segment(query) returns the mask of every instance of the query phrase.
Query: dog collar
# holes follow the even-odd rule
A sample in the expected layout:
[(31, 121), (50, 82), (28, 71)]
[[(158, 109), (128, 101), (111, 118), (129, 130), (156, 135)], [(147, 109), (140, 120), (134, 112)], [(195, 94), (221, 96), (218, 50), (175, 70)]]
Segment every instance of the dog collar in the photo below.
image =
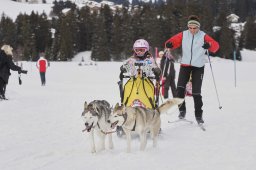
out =
[(117, 131), (106, 132), (101, 129), (99, 123), (97, 121), (97, 125), (101, 132), (106, 135), (108, 134), (115, 133)]

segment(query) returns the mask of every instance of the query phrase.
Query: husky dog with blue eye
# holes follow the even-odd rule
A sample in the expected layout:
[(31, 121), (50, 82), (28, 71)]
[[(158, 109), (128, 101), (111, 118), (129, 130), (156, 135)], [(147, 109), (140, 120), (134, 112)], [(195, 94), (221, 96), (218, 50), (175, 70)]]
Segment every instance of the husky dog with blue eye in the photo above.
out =
[(96, 152), (94, 133), (96, 132), (99, 137), (99, 148), (96, 150), (100, 151), (105, 149), (105, 139), (107, 135), (109, 139), (108, 145), (109, 143), (109, 149), (113, 149), (112, 135), (113, 131), (111, 129), (111, 124), (107, 122), (111, 112), (110, 104), (107, 101), (103, 100), (95, 100), (91, 102), (88, 105), (86, 101), (85, 100), (84, 106), (84, 110), (82, 113), (82, 118), (84, 121), (85, 128), (82, 132), (88, 132), (90, 136), (91, 153), (95, 153)]

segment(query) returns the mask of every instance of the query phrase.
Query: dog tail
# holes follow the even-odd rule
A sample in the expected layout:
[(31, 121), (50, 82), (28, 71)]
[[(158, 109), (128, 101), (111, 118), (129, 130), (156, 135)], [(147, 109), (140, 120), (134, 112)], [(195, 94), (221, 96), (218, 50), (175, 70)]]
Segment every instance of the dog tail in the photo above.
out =
[(176, 106), (183, 103), (184, 101), (184, 99), (182, 98), (172, 98), (174, 99), (170, 99), (168, 100), (164, 103), (158, 107), (158, 111), (161, 113), (163, 113), (167, 111), (175, 106)]

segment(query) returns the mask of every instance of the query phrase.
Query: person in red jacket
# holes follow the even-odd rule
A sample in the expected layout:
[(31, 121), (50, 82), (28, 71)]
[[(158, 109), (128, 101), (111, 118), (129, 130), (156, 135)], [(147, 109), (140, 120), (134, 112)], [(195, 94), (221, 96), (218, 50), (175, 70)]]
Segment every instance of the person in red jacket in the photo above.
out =
[[(185, 91), (186, 85), (189, 80), (191, 73), (192, 77), (192, 94), (194, 101), (195, 117), (199, 125), (205, 122), (202, 118), (203, 111), (202, 108), (203, 105), (201, 93), (202, 82), (204, 73), (205, 58), (205, 54), (207, 50), (213, 53), (217, 52), (219, 48), (219, 44), (212, 38), (204, 32), (200, 30), (200, 24), (198, 16), (194, 15), (190, 15), (188, 19), (188, 24), (187, 22), (188, 29), (175, 35), (167, 40), (165, 43), (165, 47), (171, 50), (175, 49), (181, 46), (182, 48), (182, 55), (180, 68), (177, 86), (177, 97), (184, 98), (185, 96)], [(184, 119), (186, 114), (186, 110), (185, 101), (179, 107), (180, 112), (179, 117), (180, 119)]]
[(45, 86), (46, 80), (45, 76), (47, 67), (48, 67), (48, 63), (46, 59), (42, 56), (41, 56), (37, 62), (37, 67), (40, 73), (41, 83), (42, 86)]

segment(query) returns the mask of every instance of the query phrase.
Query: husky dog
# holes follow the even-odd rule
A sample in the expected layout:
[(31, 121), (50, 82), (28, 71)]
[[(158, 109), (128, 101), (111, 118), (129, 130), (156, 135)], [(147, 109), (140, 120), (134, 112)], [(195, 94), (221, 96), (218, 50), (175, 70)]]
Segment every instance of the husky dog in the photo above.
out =
[(100, 139), (99, 144), (99, 150), (96, 151), (104, 150), (105, 148), (105, 138), (108, 134), (109, 140), (109, 149), (113, 149), (112, 134), (113, 133), (108, 130), (111, 130), (111, 124), (107, 122), (111, 112), (110, 104), (107, 101), (103, 100), (95, 100), (91, 102), (88, 105), (86, 101), (85, 100), (84, 106), (84, 110), (82, 113), (82, 117), (85, 123), (85, 127), (87, 127), (82, 131), (87, 131), (90, 135), (91, 152), (94, 153), (96, 152), (95, 146), (94, 131), (95, 129)]
[(115, 107), (108, 120), (109, 123), (111, 123), (111, 128), (115, 128), (117, 126), (122, 126), (123, 129), (126, 135), (127, 141), (127, 152), (131, 152), (131, 131), (135, 130), (134, 131), (139, 134), (140, 138), (140, 150), (145, 150), (146, 145), (147, 141), (147, 132), (150, 131), (151, 138), (153, 139), (153, 147), (156, 147), (157, 143), (157, 138), (160, 128), (161, 125), (160, 114), (165, 112), (169, 109), (177, 105), (181, 104), (184, 100), (185, 99), (175, 98), (173, 99), (169, 99), (155, 110), (139, 107), (129, 107), (121, 106), (117, 103)]

